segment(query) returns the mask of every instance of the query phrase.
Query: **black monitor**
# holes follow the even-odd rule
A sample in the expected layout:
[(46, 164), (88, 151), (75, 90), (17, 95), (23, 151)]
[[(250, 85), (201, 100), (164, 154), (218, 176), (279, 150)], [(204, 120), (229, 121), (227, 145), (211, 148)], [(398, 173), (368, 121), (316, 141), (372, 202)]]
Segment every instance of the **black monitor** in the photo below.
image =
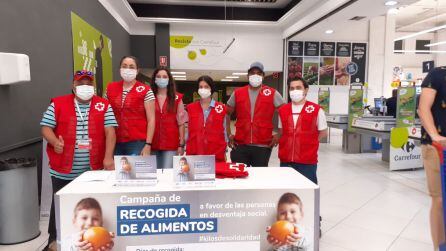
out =
[(382, 105), (382, 98), (374, 98), (374, 103), (375, 109), (381, 109)]

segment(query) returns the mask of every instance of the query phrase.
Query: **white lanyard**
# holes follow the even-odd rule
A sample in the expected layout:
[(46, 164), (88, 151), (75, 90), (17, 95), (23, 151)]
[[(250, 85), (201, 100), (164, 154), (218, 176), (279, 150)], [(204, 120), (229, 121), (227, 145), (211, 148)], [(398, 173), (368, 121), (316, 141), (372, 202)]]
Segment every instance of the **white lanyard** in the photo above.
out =
[[(75, 100), (75, 104), (76, 104), (77, 111), (79, 114), (84, 126), (85, 126), (85, 120), (82, 114), (79, 106), (77, 100)], [(85, 117), (87, 120), (88, 116), (88, 108), (85, 113)]]

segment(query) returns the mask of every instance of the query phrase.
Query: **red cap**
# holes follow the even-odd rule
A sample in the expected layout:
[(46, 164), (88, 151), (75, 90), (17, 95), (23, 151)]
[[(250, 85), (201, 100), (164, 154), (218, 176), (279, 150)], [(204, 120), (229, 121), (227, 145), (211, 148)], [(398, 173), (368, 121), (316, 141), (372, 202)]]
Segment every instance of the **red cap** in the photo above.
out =
[(87, 78), (91, 81), (94, 81), (94, 73), (90, 71), (84, 70), (80, 70), (82, 71), (76, 71), (73, 77), (74, 80), (77, 81), (81, 80), (82, 79)]

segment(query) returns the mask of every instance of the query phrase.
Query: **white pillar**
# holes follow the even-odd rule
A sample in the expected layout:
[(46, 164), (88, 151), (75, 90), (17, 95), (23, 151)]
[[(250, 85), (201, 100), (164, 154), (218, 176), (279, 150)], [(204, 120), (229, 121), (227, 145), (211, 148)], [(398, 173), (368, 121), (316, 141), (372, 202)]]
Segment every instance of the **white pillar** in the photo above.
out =
[(385, 39), (384, 44), (385, 48), (384, 59), (384, 67), (383, 71), (384, 71), (382, 95), (385, 97), (390, 97), (392, 94), (392, 89), (391, 84), (393, 80), (393, 68), (395, 67), (394, 60), (394, 52), (393, 54), (394, 47), (394, 43), (396, 27), (396, 16), (387, 14), (386, 18), (385, 33)]
[[(446, 66), (446, 53), (437, 53), (435, 57), (435, 66), (437, 67), (442, 66)], [(440, 30), (436, 32), (436, 36), (435, 42), (445, 42), (446, 40), (446, 30)], [(433, 50), (446, 51), (446, 44), (436, 46), (430, 48)]]

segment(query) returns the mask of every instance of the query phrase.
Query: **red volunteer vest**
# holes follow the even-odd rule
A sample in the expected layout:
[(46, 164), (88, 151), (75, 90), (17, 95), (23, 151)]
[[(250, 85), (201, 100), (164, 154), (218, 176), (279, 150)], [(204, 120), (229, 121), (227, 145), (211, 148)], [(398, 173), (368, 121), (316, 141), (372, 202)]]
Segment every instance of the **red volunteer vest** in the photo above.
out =
[[(156, 97), (155, 106), (155, 112), (156, 116), (155, 123), (155, 130), (152, 142), (152, 149), (155, 150), (171, 150), (169, 151), (177, 150), (179, 146), (179, 128), (177, 118), (177, 112), (169, 112), (167, 108), (168, 104), (168, 100), (167, 97), (161, 109), (157, 98)], [(175, 105), (178, 111), (178, 106), (184, 94), (176, 93)]]
[(273, 123), (273, 117), (275, 109), (274, 102), (274, 98), (276, 90), (267, 86), (263, 85), (260, 90), (256, 101), (253, 119), (251, 122), (251, 108), (249, 94), (248, 90), (249, 86), (247, 86), (240, 88), (235, 91), (235, 101), (236, 105), (235, 110), (237, 118), (235, 126), (236, 128), (235, 141), (239, 144), (254, 144), (269, 145), (272, 139)]
[(292, 105), (290, 102), (279, 109), (279, 114), (282, 125), (282, 135), (279, 144), (279, 158), (281, 162), (290, 162), (304, 164), (317, 164), (319, 142), (318, 138), (319, 134), (317, 123), (320, 106), (312, 102), (306, 101), (300, 114), (295, 127), (292, 112)]
[(150, 87), (137, 81), (125, 98), (124, 103), (122, 103), (123, 81), (121, 81), (110, 83), (107, 88), (107, 97), (112, 107), (119, 126), (116, 131), (117, 143), (135, 141), (141, 140), (146, 142), (147, 132), (147, 119), (144, 104), (144, 99), (148, 91), (150, 91)]
[[(64, 143), (63, 153), (57, 154), (49, 143), (47, 146), (47, 152), (49, 159), (49, 164), (52, 169), (58, 172), (67, 174), (71, 172), (72, 168), (76, 141), (76, 133), (77, 119), (74, 100), (75, 96), (72, 94), (55, 98), (50, 101), (54, 103), (55, 111), (56, 126), (54, 130), (56, 137), (62, 136)], [(97, 96), (93, 96), (90, 107), (88, 118), (88, 135), (91, 139), (90, 160), (90, 165), (93, 170), (103, 169), (103, 161), (105, 153), (105, 140), (104, 117), (109, 104), (108, 101)]]
[(216, 161), (225, 161), (225, 153), (227, 145), (225, 139), (225, 130), (223, 124), (225, 122), (226, 110), (225, 105), (219, 102), (215, 102), (215, 108), (212, 109), (206, 121), (204, 121), (204, 114), (200, 102), (197, 101), (188, 105), (187, 109), (189, 117), (188, 129), (187, 154), (190, 155), (215, 155)]

